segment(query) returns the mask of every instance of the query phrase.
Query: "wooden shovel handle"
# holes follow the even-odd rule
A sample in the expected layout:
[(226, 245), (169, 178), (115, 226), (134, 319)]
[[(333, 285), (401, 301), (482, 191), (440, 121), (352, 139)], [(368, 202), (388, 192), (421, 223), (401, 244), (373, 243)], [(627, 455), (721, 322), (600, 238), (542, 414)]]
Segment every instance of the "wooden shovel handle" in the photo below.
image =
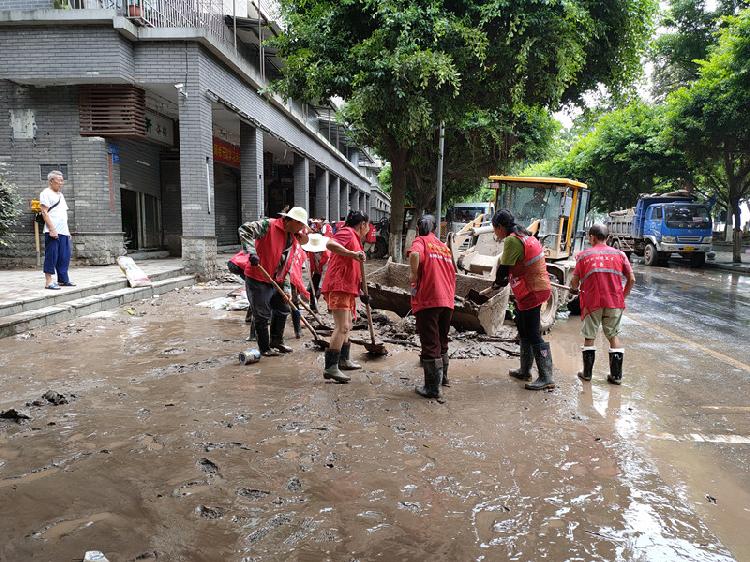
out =
[[(299, 310), (289, 297), (278, 284), (260, 264), (256, 265), (268, 280), (274, 287), (278, 293), (282, 296), (289, 306), (294, 309)], [(303, 323), (311, 332), (315, 340), (319, 339), (318, 335), (314, 328), (307, 321), (304, 316), (300, 315), (300, 318)]]
[(368, 324), (372, 344), (376, 344), (373, 325), (371, 315), (371, 310), (369, 302), (369, 297), (365, 270), (365, 266), (364, 262), (360, 262), (361, 275), (362, 279), (362, 290), (364, 295), (368, 296), (368, 301), (366, 304), (366, 308)]

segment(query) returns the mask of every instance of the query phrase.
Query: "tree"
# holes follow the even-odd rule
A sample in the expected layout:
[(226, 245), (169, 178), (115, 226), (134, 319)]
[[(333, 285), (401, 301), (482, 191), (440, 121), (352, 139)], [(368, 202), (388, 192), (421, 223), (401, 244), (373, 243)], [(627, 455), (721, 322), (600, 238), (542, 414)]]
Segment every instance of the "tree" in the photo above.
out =
[(698, 78), (699, 70), (698, 60), (705, 59), (710, 48), (716, 41), (716, 32), (719, 28), (722, 16), (733, 15), (741, 8), (750, 5), (747, 0), (717, 0), (713, 10), (709, 10), (706, 0), (671, 0), (669, 8), (664, 15), (661, 23), (668, 30), (655, 38), (650, 48), (650, 57), (654, 64), (652, 92), (657, 99), (662, 100), (672, 91), (680, 87), (687, 86)]
[(624, 107), (605, 114), (596, 121), (591, 131), (581, 136), (568, 153), (561, 157), (532, 166), (524, 170), (524, 175), (547, 175), (567, 177), (583, 181), (592, 189), (592, 205), (604, 212), (634, 205), (640, 193), (671, 190), (679, 188), (691, 187), (691, 176), (683, 153), (670, 143), (670, 139), (663, 134), (667, 124), (667, 115), (664, 107), (637, 100)]
[(8, 246), (12, 234), (11, 229), (21, 212), (21, 201), (16, 186), (8, 180), (4, 174), (2, 169), (0, 169), (0, 246)]
[[(390, 161), (392, 168), (392, 212), (390, 250), (394, 259), (400, 259), (404, 204), (408, 182), (424, 163), (441, 120), (449, 130), (462, 131), (459, 125), (472, 115), (516, 115), (521, 107), (554, 109), (562, 102), (578, 99), (584, 91), (601, 83), (616, 91), (626, 85), (640, 69), (640, 56), (655, 8), (655, 0), (552, 0), (545, 2), (529, 0), (281, 0), (287, 29), (276, 44), (285, 61), (284, 75), (275, 87), (288, 96), (316, 102), (338, 96), (347, 101), (341, 113), (359, 142), (373, 147)], [(513, 135), (498, 150), (508, 154), (512, 149)]]
[(706, 61), (700, 61), (699, 79), (689, 87), (680, 89), (668, 97), (671, 136), (675, 145), (684, 150), (697, 174), (701, 174), (727, 204), (734, 217), (734, 238), (733, 261), (740, 262), (742, 237), (740, 214), (740, 202), (750, 196), (750, 8), (735, 16), (725, 18), (725, 27), (720, 31), (717, 45), (711, 49)]

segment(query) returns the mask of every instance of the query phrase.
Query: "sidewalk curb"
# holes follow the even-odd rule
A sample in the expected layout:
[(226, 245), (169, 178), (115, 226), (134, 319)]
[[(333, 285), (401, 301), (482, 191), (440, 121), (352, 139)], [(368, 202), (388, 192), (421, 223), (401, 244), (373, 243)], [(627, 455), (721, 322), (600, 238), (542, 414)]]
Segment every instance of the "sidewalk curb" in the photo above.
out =
[(740, 264), (737, 265), (720, 263), (713, 263), (707, 261), (704, 266), (708, 268), (718, 269), (744, 274), (750, 274), (750, 265)]

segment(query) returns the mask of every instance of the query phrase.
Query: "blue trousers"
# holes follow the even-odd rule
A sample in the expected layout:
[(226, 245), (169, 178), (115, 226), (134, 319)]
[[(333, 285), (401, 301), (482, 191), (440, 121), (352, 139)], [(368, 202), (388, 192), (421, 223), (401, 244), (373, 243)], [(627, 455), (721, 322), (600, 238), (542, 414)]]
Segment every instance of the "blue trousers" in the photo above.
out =
[(71, 256), (71, 241), (69, 236), (59, 235), (57, 239), (51, 237), (49, 233), (45, 233), (45, 254), (43, 270), (45, 274), (53, 275), (57, 274), (57, 283), (69, 283), (68, 272), (69, 264)]

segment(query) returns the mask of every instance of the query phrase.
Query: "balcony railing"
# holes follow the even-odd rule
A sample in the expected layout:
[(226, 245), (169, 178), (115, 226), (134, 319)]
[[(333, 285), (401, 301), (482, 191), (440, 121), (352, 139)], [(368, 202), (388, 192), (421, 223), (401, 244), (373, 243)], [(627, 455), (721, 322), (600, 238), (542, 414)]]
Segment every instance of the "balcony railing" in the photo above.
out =
[(217, 39), (227, 44), (232, 44), (224, 20), (224, 8), (222, 0), (68, 0), (68, 6), (72, 9), (110, 9), (127, 18), (137, 25), (158, 28), (186, 28), (201, 29)]

